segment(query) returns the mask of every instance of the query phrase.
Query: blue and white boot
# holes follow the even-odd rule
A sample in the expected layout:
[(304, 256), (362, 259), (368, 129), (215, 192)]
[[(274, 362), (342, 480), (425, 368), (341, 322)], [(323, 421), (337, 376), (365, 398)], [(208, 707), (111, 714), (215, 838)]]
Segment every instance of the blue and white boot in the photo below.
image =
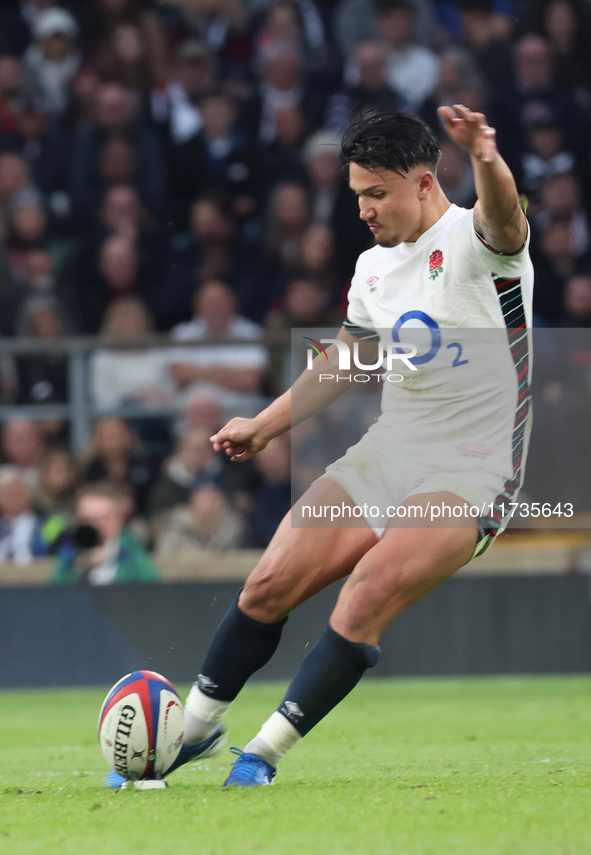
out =
[(235, 786), (259, 786), (272, 785), (276, 772), (276, 768), (274, 767), (257, 754), (247, 753), (234, 747), (229, 750), (236, 755), (238, 759), (234, 762), (229, 776), (224, 783), (224, 789)]
[[(165, 774), (165, 777), (186, 763), (196, 760), (204, 760), (217, 754), (226, 742), (226, 731), (224, 726), (222, 724), (212, 735), (202, 742), (193, 745), (183, 744), (178, 756), (172, 765)], [(104, 785), (117, 790), (127, 783), (127, 779), (112, 769), (107, 774)]]

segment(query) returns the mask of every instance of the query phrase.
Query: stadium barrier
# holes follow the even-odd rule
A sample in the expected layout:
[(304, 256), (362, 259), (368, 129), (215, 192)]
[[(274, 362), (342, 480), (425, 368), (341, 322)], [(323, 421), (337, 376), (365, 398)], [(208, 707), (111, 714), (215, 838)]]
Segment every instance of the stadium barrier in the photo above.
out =
[[(108, 685), (135, 668), (151, 668), (180, 683), (194, 680), (212, 635), (241, 583), (235, 581), (101, 587), (55, 587), (3, 588), (0, 595), (0, 684), (1, 688)], [(591, 668), (591, 609), (588, 577), (583, 575), (543, 576), (453, 577), (402, 615), (383, 633), (381, 659), (372, 677), (404, 676), (590, 672)], [(288, 680), (304, 655), (321, 635), (339, 590), (334, 585), (295, 611), (286, 625), (284, 638), (274, 659), (257, 675), (257, 679)]]
[[(93, 399), (89, 360), (92, 353), (97, 350), (145, 350), (158, 347), (167, 349), (211, 347), (217, 344), (228, 344), (227, 340), (216, 340), (180, 342), (174, 341), (167, 335), (151, 335), (132, 341), (117, 342), (94, 336), (63, 337), (55, 340), (40, 340), (28, 337), (8, 338), (0, 339), (0, 360), (21, 355), (44, 354), (48, 356), (65, 355), (68, 360), (68, 403), (12, 404), (0, 404), (0, 421), (6, 421), (18, 416), (37, 420), (51, 418), (66, 419), (70, 420), (72, 449), (76, 455), (84, 451), (90, 438), (93, 420), (100, 415), (115, 415), (125, 418), (175, 417), (180, 414), (178, 409), (162, 407), (154, 408), (127, 403), (109, 409), (108, 413), (98, 409)], [(291, 383), (290, 342), (290, 333), (281, 331), (268, 331), (261, 339), (233, 340), (232, 345), (245, 345), (262, 344), (268, 349), (271, 364), (281, 364), (281, 369), (274, 377), (279, 380), (281, 392)]]
[[(591, 530), (583, 526), (579, 529), (554, 531), (547, 523), (546, 527), (533, 531), (511, 531), (500, 534), (494, 547), (459, 570), (456, 575), (470, 577), (488, 575), (532, 576), (591, 573)], [(191, 555), (157, 562), (164, 583), (182, 583), (195, 581), (227, 582), (244, 581), (264, 551), (255, 549), (213, 551), (204, 549)], [(0, 562), (0, 592), (3, 587), (27, 587), (42, 586), (48, 583), (55, 558), (37, 558), (26, 566), (8, 562)]]

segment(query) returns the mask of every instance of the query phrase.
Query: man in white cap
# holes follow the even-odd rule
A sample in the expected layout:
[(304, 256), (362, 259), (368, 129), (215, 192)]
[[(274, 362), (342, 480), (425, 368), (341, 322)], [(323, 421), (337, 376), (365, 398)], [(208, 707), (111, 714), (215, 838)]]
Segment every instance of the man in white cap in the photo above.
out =
[(75, 19), (70, 12), (63, 8), (53, 7), (42, 12), (36, 19), (33, 26), (34, 42), (27, 50), (23, 58), (24, 71), (30, 96), (36, 100), (40, 109), (50, 115), (59, 116), (65, 112), (68, 106), (70, 84), (81, 64), (81, 55), (76, 45), (78, 27)]

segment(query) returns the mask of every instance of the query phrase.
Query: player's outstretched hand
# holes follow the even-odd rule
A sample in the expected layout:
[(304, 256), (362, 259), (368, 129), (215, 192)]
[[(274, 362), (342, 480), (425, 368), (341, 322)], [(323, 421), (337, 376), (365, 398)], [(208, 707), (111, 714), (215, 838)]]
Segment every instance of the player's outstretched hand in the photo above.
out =
[(255, 419), (235, 417), (210, 438), (215, 451), (223, 450), (234, 461), (241, 462), (247, 460), (259, 451), (265, 448), (269, 440), (262, 433), (259, 426), (255, 423)]
[(457, 144), (468, 149), (473, 156), (486, 163), (494, 161), (497, 151), (495, 136), (495, 130), (489, 126), (485, 117), (482, 113), (473, 112), (462, 105), (454, 105), (453, 108), (445, 106), (439, 107), (437, 112), (446, 129), (449, 136)]

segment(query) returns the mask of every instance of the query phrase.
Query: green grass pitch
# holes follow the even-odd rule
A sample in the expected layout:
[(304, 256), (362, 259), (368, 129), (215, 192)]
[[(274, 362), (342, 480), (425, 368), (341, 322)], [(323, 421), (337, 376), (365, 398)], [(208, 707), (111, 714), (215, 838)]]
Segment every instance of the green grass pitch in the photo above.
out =
[[(173, 774), (166, 792), (109, 791), (102, 786), (106, 767), (96, 741), (96, 720), (103, 690), (13, 691), (0, 693), (0, 853), (8, 855), (136, 855), (272, 855), (392, 855), (580, 855), (591, 853), (591, 677), (549, 677), (366, 681), (285, 759), (274, 787), (222, 792), (220, 788), (232, 758), (228, 751), (201, 766), (194, 764)], [(253, 684), (239, 698), (229, 716), (230, 744), (242, 746), (277, 704), (283, 687), (276, 684)]]

